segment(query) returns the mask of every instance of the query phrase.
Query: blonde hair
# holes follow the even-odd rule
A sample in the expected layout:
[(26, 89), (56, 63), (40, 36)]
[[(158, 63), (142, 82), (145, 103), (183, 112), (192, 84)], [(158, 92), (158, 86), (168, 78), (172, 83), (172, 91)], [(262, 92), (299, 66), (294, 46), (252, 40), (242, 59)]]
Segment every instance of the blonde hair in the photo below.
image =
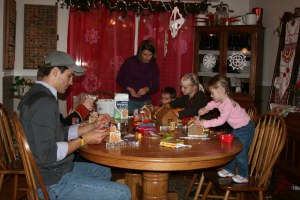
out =
[(191, 82), (193, 86), (197, 86), (198, 90), (202, 91), (203, 92), (204, 92), (204, 88), (201, 83), (200, 83), (198, 78), (196, 74), (192, 73), (186, 73), (183, 77), (182, 75), (181, 81), (191, 80), (189, 81)]
[(216, 89), (220, 88), (218, 87), (222, 87), (224, 88), (227, 95), (230, 96), (230, 83), (226, 77), (222, 75), (219, 74), (215, 76), (210, 79), (207, 85), (208, 89), (210, 87)]

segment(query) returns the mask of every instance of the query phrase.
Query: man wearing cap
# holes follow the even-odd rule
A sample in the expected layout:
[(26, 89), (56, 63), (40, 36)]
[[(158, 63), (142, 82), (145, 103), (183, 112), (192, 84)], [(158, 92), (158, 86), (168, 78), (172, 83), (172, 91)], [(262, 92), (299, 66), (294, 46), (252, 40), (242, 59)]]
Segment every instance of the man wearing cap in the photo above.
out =
[[(18, 107), (20, 114), (20, 119), (31, 149), (36, 160), (38, 167), (51, 199), (127, 199), (131, 199), (130, 189), (127, 186), (111, 181), (111, 172), (109, 168), (97, 164), (81, 162), (73, 162), (73, 152), (87, 144), (98, 144), (107, 136), (108, 132), (106, 125), (111, 121), (107, 115), (101, 115), (94, 123), (83, 126), (76, 125), (68, 126), (63, 126), (60, 121), (60, 114), (57, 103), (57, 93), (64, 93), (73, 81), (73, 76), (79, 76), (84, 74), (85, 69), (76, 65), (72, 57), (65, 52), (55, 51), (46, 56), (45, 63), (40, 72), (42, 76), (42, 80), (36, 82), (30, 90), (22, 99)], [(39, 197), (43, 199), (43, 195), (40, 189), (38, 189)]]

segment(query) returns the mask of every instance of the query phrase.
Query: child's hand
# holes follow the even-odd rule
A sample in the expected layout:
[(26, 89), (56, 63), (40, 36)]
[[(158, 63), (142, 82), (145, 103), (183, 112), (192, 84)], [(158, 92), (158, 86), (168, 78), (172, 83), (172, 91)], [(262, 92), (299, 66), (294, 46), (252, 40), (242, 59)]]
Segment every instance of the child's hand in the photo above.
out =
[(199, 108), (198, 115), (201, 116), (205, 114), (209, 112), (208, 111), (206, 108), (201, 108), (200, 110)]
[(203, 127), (203, 121), (202, 120), (198, 120), (198, 119), (194, 121), (194, 124), (199, 127)]

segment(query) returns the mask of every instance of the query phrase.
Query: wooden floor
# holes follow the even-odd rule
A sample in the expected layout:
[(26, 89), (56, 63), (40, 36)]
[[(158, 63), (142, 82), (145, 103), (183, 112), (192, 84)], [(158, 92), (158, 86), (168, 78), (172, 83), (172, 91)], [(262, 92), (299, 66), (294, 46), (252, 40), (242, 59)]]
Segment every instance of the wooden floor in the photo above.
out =
[[(5, 179), (5, 182), (1, 191), (0, 196), (0, 200), (8, 200), (12, 199), (13, 185), (13, 176), (9, 177), (8, 175)], [(286, 192), (282, 192), (277, 196), (276, 200), (286, 200), (284, 199), (293, 200), (299, 200), (300, 198), (300, 191), (284, 191)], [(124, 173), (122, 171), (113, 169), (113, 179), (116, 180), (124, 177)], [(183, 182), (183, 177), (180, 177), (180, 174), (176, 173), (175, 174), (171, 174), (170, 179), (170, 181), (177, 182), (175, 181), (181, 180), (178, 182)], [(26, 200), (26, 194), (27, 193), (19, 191), (21, 192), (18, 192), (18, 199), (22, 199)], [(176, 191), (174, 192), (180, 193), (184, 193), (186, 189), (184, 186), (188, 184), (188, 179), (185, 185), (185, 183), (180, 183), (184, 185), (181, 189), (177, 189), (180, 191)], [(19, 182), (21, 187), (22, 186), (26, 186), (26, 182), (25, 178), (20, 178)], [(245, 200), (255, 200), (255, 198), (250, 194), (246, 194), (245, 196)], [(173, 187), (172, 182), (168, 188)], [(191, 194), (191, 197), (188, 199), (193, 199)], [(271, 198), (264, 198), (267, 199), (273, 199)]]

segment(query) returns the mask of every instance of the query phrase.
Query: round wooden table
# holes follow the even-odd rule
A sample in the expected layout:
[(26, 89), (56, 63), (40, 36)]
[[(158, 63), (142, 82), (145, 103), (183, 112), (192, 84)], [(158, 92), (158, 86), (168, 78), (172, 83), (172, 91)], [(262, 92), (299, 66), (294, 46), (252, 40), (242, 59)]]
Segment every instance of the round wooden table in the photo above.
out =
[[(185, 144), (189, 144), (193, 147), (174, 149), (176, 148), (163, 147), (159, 145), (160, 139), (150, 139), (144, 138), (140, 140), (140, 145), (136, 146), (132, 145), (106, 147), (104, 143), (97, 145), (90, 145), (80, 149), (80, 155), (86, 159), (96, 163), (114, 167), (143, 171), (142, 185), (143, 189), (143, 199), (147, 200), (150, 199), (167, 199), (168, 193), (168, 171), (174, 171), (203, 169), (220, 166), (224, 165), (232, 160), (242, 149), (242, 144), (237, 140), (235, 140), (231, 143), (222, 143), (218, 136), (211, 136), (211, 138), (206, 140), (199, 139), (185, 140)], [(132, 175), (131, 179), (137, 178)]]

